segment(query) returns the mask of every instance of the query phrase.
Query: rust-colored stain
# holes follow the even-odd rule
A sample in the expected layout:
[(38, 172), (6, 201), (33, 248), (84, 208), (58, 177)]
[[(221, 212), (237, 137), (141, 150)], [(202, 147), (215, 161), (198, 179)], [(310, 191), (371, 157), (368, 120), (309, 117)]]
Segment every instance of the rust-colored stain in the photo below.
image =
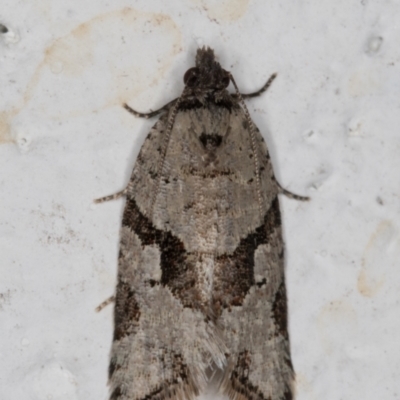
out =
[(315, 394), (312, 383), (309, 379), (306, 374), (299, 371), (300, 372), (296, 372), (295, 385), (295, 398), (297, 398), (296, 395), (298, 391), (303, 393), (303, 394), (307, 396), (307, 399), (312, 400), (316, 400), (320, 398)]
[(339, 299), (326, 304), (321, 310), (318, 316), (318, 326), (322, 343), (326, 353), (331, 354), (337, 350), (336, 346), (342, 341), (343, 336), (350, 337), (357, 335), (358, 329), (357, 313), (356, 312), (351, 304), (345, 300), (341, 300)]
[(12, 136), (11, 129), (11, 122), (14, 117), (19, 111), (20, 110), (15, 109), (11, 109), (13, 110), (0, 112), (0, 144), (5, 143), (9, 143), (14, 141)]
[(366, 247), (362, 259), (362, 267), (358, 277), (357, 287), (360, 294), (367, 297), (374, 297), (381, 289), (385, 282), (385, 272), (390, 261), (386, 256), (386, 250), (396, 232), (390, 221), (384, 219), (378, 226), (374, 233), (372, 234)]
[[(177, 54), (181, 51), (181, 33), (172, 19), (167, 15), (156, 13), (148, 13), (129, 8), (125, 8), (97, 16), (81, 24), (67, 34), (53, 41), (44, 51), (44, 57), (35, 70), (18, 105), (8, 111), (0, 114), (0, 143), (16, 141), (12, 136), (12, 119), (29, 105), (46, 113), (46, 117), (60, 120), (83, 115), (128, 101), (162, 78)], [(71, 98), (62, 105), (62, 96), (58, 92), (53, 102), (44, 97), (47, 93), (57, 93), (57, 84), (75, 91), (75, 96), (96, 90), (96, 80), (89, 81), (92, 76), (104, 76), (101, 89), (98, 88), (102, 104), (74, 104)], [(144, 43), (150, 42), (154, 36), (164, 41), (160, 49), (153, 49), (151, 54), (158, 57), (155, 69), (149, 72), (146, 67), (145, 60), (140, 52)], [(140, 79), (144, 73), (151, 74), (151, 78)]]
[(358, 291), (364, 296), (368, 297), (372, 297), (378, 293), (378, 292), (381, 288), (384, 282), (384, 278), (378, 279), (370, 277), (369, 278), (367, 271), (364, 269), (362, 269), (359, 274), (357, 285)]
[(251, 0), (223, 0), (219, 1), (207, 0), (191, 0), (195, 5), (202, 9), (206, 12), (208, 17), (211, 21), (220, 22), (229, 22), (238, 20), (246, 14), (250, 1)]

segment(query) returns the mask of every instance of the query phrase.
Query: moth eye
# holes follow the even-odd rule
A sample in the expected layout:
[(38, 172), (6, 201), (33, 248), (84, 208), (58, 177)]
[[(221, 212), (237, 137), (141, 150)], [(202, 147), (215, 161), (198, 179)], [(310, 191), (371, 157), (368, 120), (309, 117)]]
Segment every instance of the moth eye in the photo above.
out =
[(230, 78), (229, 73), (225, 71), (226, 73), (224, 77), (223, 77), (221, 81), (222, 85), (224, 88), (228, 87), (230, 82)]
[(195, 85), (198, 79), (198, 68), (195, 67), (188, 69), (184, 76), (184, 80), (183, 78), (185, 85), (186, 85), (190, 87)]

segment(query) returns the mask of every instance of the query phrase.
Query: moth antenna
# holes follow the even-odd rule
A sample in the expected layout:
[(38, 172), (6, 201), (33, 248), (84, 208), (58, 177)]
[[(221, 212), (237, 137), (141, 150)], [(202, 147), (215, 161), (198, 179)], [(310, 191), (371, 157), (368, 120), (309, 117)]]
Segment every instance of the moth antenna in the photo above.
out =
[(243, 108), (245, 115), (249, 128), (252, 149), (254, 157), (253, 156), (255, 170), (257, 193), (259, 208), (261, 217), (263, 217), (263, 204), (260, 186), (261, 188), (260, 179), (259, 162), (257, 152), (255, 134), (255, 127), (254, 123), (253, 123), (246, 105), (233, 76), (230, 72), (229, 77), (235, 88), (236, 94), (239, 101)]
[(164, 166), (166, 156), (172, 130), (178, 110), (180, 104), (181, 104), (182, 100), (185, 96), (187, 91), (186, 85), (180, 97), (176, 101), (171, 110), (170, 114), (168, 118), (167, 127), (165, 134), (164, 142), (160, 159), (157, 168), (157, 173), (158, 179), (154, 194), (151, 200), (150, 215), (153, 213), (153, 209), (159, 189), (161, 182), (162, 177), (162, 173)]

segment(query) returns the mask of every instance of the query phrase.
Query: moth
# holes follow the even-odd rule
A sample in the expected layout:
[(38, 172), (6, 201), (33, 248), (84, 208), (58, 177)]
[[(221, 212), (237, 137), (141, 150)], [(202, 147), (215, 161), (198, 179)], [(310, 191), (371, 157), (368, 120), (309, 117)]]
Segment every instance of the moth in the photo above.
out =
[[(220, 371), (219, 389), (233, 400), (292, 400), (294, 374), (291, 360), (287, 324), (287, 306), (284, 273), (284, 251), (278, 194), (282, 193), (294, 199), (309, 200), (283, 189), (275, 178), (268, 150), (261, 134), (252, 121), (244, 101), (266, 91), (276, 76), (272, 75), (261, 89), (251, 94), (241, 94), (232, 75), (217, 62), (212, 49), (203, 47), (197, 50), (195, 66), (185, 73), (183, 94), (160, 109), (147, 113), (139, 113), (125, 103), (124, 108), (135, 116), (149, 118), (161, 114), (142, 146), (127, 187), (121, 192), (96, 200), (100, 202), (126, 196), (126, 202), (122, 220), (117, 285), (115, 299), (115, 325), (109, 372), (110, 400), (137, 400), (192, 399), (204, 391), (213, 369)], [(236, 92), (230, 93), (227, 89), (232, 83)]]

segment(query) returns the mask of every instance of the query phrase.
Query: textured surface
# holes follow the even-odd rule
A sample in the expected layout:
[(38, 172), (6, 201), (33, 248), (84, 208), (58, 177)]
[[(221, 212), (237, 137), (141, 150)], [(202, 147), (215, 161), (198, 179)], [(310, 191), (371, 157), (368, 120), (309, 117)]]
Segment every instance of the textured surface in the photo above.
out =
[[(296, 400), (378, 399), (399, 400), (400, 348), (399, 344), (400, 242), (399, 226), (400, 70), (399, 1), (331, 1), (197, 0), (98, 0), (94, 1), (68, 0), (1, 0), (0, 22), (8, 30), (0, 29), (0, 157), (2, 164), (0, 171), (0, 325), (2, 329), (0, 399), (37, 400), (108, 400), (107, 373), (113, 330), (113, 305), (96, 314), (95, 308), (114, 292), (117, 281), (118, 239), (124, 203), (123, 199), (94, 206), (94, 198), (125, 188), (138, 153), (154, 122), (131, 117), (121, 106), (124, 102), (141, 111), (158, 108), (181, 94), (183, 73), (192, 66), (196, 49), (204, 44), (213, 47), (222, 63), (235, 77), (242, 92), (257, 90), (274, 71), (279, 75), (266, 95), (246, 101), (252, 117), (268, 145), (276, 176), (292, 192), (309, 194), (313, 200), (306, 204), (280, 196), (285, 253), (285, 268), (292, 361), (296, 372)], [(224, 398), (211, 392), (203, 399), (215, 400)]]

